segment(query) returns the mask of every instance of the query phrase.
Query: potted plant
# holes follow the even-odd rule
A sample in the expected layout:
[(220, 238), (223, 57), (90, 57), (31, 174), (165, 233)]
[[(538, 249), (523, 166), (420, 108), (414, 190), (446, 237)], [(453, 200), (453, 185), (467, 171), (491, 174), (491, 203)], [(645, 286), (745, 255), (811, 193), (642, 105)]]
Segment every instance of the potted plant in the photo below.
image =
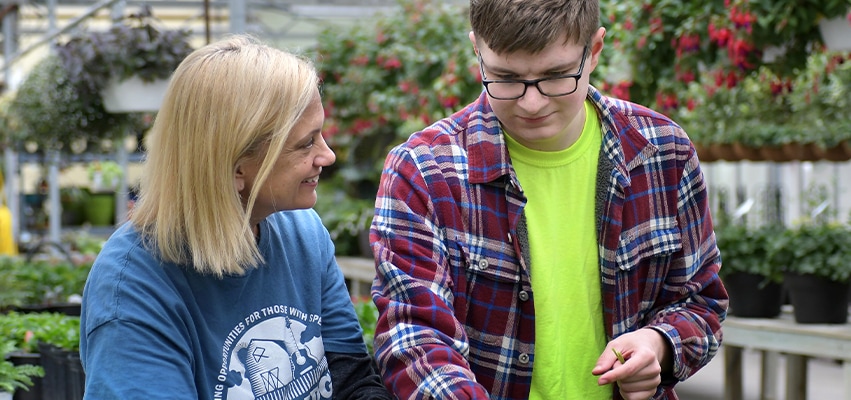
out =
[(736, 86), (742, 79), (766, 67), (782, 78), (792, 78), (804, 65), (810, 52), (824, 47), (818, 25), (822, 20), (846, 16), (849, 8), (847, 0), (712, 0), (706, 1), (672, 0), (603, 0), (600, 8), (605, 11), (604, 22), (608, 29), (607, 36), (615, 49), (604, 53), (600, 77), (606, 80), (599, 85), (607, 91), (614, 91), (629, 99), (666, 113), (689, 105), (690, 100), (683, 95), (691, 82), (716, 88)]
[(778, 239), (776, 250), (770, 257), (776, 260), (788, 260), (784, 269), (784, 281), (788, 289), (796, 322), (802, 323), (824, 323), (841, 324), (847, 322), (849, 299), (849, 287), (851, 287), (851, 266), (848, 262), (851, 257), (851, 228), (844, 224), (832, 223), (806, 222), (784, 232)]
[(662, 112), (680, 107), (680, 99), (676, 94), (690, 83), (700, 79), (698, 69), (714, 68), (726, 55), (724, 50), (733, 43), (714, 39), (711, 35), (713, 24), (711, 17), (726, 15), (725, 5), (722, 0), (698, 1), (636, 0), (602, 0), (601, 8), (605, 13), (603, 23), (607, 28), (607, 39), (613, 48), (603, 53), (604, 60), (600, 65), (601, 70), (599, 86), (605, 91), (610, 91), (627, 100), (654, 107)]
[[(79, 328), (79, 317), (49, 312), (19, 313), (14, 311), (0, 316), (0, 340), (9, 344), (11, 350), (5, 353), (7, 360), (15, 366), (23, 366), (28, 365), (42, 371), (43, 363), (43, 355), (40, 347), (47, 343), (59, 343), (67, 347), (69, 340), (78, 340), (79, 334), (74, 330)], [(28, 391), (15, 394), (15, 399), (22, 400), (40, 400), (43, 394), (45, 373), (41, 373), (38, 377), (33, 377)], [(46, 379), (55, 379), (55, 377), (47, 377)], [(55, 398), (48, 396), (44, 398)]]
[(55, 46), (46, 58), (32, 69), (22, 83), (11, 106), (11, 111), (19, 117), (21, 132), (17, 139), (21, 142), (36, 144), (39, 149), (67, 151), (73, 147), (79, 151), (90, 144), (98, 146), (103, 142), (111, 143), (128, 135), (146, 130), (151, 119), (143, 112), (108, 112), (104, 107), (102, 92), (110, 82), (136, 76), (148, 81), (158, 78), (167, 78), (180, 61), (192, 50), (187, 41), (189, 33), (184, 31), (160, 31), (153, 26), (149, 8), (143, 8), (142, 12), (115, 23), (109, 30), (102, 32), (75, 32), (68, 41)]
[(843, 161), (851, 159), (851, 114), (846, 112), (851, 105), (851, 65), (847, 55), (825, 52), (814, 52), (807, 58), (806, 67), (794, 78), (783, 78), (766, 67), (762, 67), (757, 74), (747, 76), (733, 86), (714, 87), (694, 83), (689, 86), (688, 96), (694, 103), (694, 107), (677, 109), (673, 117), (689, 132), (702, 161), (729, 160), (773, 161), (778, 162), (795, 160), (812, 161), (820, 160)]
[[(679, 108), (675, 118), (686, 130), (696, 145), (711, 149), (714, 159), (760, 161), (765, 159), (765, 154), (760, 153), (759, 148), (765, 146), (778, 147), (796, 140), (797, 132), (789, 128), (790, 108), (785, 96), (788, 92), (783, 85), (776, 86), (769, 83), (777, 80), (776, 76), (769, 70), (764, 68), (759, 75), (746, 77), (735, 85), (716, 87), (694, 83), (689, 86), (688, 96), (694, 101), (694, 108)], [(783, 156), (778, 157), (772, 154), (773, 161), (784, 161)], [(727, 147), (711, 147), (720, 143)], [(705, 154), (700, 160), (708, 158)]]
[(43, 383), (43, 395), (47, 398), (63, 398), (69, 400), (83, 400), (85, 376), (81, 363), (79, 352), (80, 330), (80, 317), (65, 316), (61, 317), (48, 327), (42, 330), (38, 339), (38, 350), (41, 355), (41, 362), (45, 372)]
[(36, 258), (28, 259), (22, 256), (0, 257), (0, 306), (0, 310), (5, 311), (13, 310), (34, 312), (39, 311), (53, 311), (73, 315), (79, 315), (80, 309), (79, 298), (81, 294), (92, 262), (78, 263), (62, 259), (46, 259)]
[(85, 210), (86, 220), (91, 224), (97, 226), (112, 225), (115, 219), (116, 197), (115, 193), (118, 186), (123, 175), (123, 170), (120, 165), (113, 161), (94, 161), (88, 165), (87, 170), (90, 184), (86, 201), (84, 206)]
[(41, 390), (43, 399), (82, 399), (84, 377), (79, 359), (80, 317), (48, 312), (30, 313), (11, 312), (5, 315), (0, 315), (0, 340), (7, 340), (15, 350), (10, 353), (18, 355), (37, 355), (33, 362), (41, 366), (44, 372), (41, 387), (34, 390)]
[(354, 201), (351, 205), (360, 208), (351, 215), (359, 222), (362, 215), (372, 215), (380, 172), (385, 157), (391, 147), (400, 143), (412, 133), (449, 114), (457, 107), (475, 99), (482, 91), (478, 66), (468, 38), (469, 24), (461, 7), (431, 0), (399, 0), (400, 7), (392, 12), (353, 26), (332, 26), (319, 34), (315, 50), (317, 66), (323, 81), (323, 99), (326, 115), (323, 133), (337, 155), (337, 162), (327, 170), (345, 190), (345, 198)]
[(815, 52), (808, 57), (806, 66), (796, 78), (787, 99), (791, 107), (792, 124), (810, 137), (809, 141), (814, 144), (813, 148), (818, 158), (831, 161), (846, 161), (851, 159), (851, 114), (847, 113), (851, 105), (851, 53)]
[(83, 100), (68, 80), (67, 74), (57, 55), (51, 54), (31, 69), (19, 88), (10, 108), (10, 113), (17, 116), (20, 126), (20, 130), (14, 139), (19, 142), (26, 142), (31, 144), (30, 148), (45, 150), (70, 149), (71, 143), (95, 133), (87, 132), (85, 128), (92, 121), (98, 118)]
[(719, 274), (727, 289), (730, 300), (730, 315), (749, 318), (774, 318), (780, 314), (783, 301), (782, 285), (783, 277), (783, 266), (779, 261), (770, 259), (767, 255), (775, 248), (774, 239), (786, 228), (774, 225), (768, 225), (752, 228), (744, 224), (737, 223), (720, 226), (716, 230), (717, 244), (722, 256), (722, 265)]
[(66, 186), (60, 188), (60, 199), (62, 210), (62, 226), (76, 226), (81, 225), (85, 218), (84, 211), (84, 204), (86, 203), (87, 195), (86, 191), (82, 188), (78, 186)]
[[(166, 82), (176, 67), (192, 50), (189, 40), (190, 31), (161, 29), (152, 15), (150, 6), (141, 6), (139, 12), (114, 23), (108, 30), (96, 32), (80, 32), (58, 47), (57, 51), (69, 76), (69, 82), (94, 103), (101, 102), (107, 111), (119, 113), (131, 111), (157, 111), (165, 87), (161, 83)], [(132, 92), (126, 92), (119, 86), (130, 82)], [(154, 92), (150, 94), (145, 91), (153, 87)]]
[(839, 16), (832, 18), (823, 18), (819, 23), (819, 27), (822, 38), (828, 49), (835, 51), (851, 51), (851, 5), (846, 16)]
[[(7, 399), (12, 400), (12, 395), (19, 390), (30, 390), (34, 384), (34, 379), (44, 376), (44, 372), (43, 368), (37, 365), (24, 364), (16, 365), (5, 357), (0, 360), (0, 397), (5, 393), (8, 395)], [(15, 350), (14, 342), (0, 340), (0, 354), (7, 355)]]

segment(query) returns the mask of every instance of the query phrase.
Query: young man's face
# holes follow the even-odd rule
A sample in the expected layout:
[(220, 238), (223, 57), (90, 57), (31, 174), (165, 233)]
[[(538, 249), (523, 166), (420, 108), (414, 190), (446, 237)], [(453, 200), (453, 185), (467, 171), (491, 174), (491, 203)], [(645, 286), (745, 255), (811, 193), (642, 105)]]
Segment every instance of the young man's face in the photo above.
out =
[[(557, 40), (539, 53), (531, 54), (524, 52), (497, 55), (482, 41), (476, 43), (473, 32), (469, 36), (477, 48), (484, 80), (535, 80), (543, 78), (561, 77), (561, 79), (542, 81), (537, 85), (550, 95), (559, 94), (573, 90), (571, 93), (559, 96), (549, 96), (542, 94), (534, 84), (527, 84), (523, 95), (519, 98), (506, 100), (494, 98), (519, 93), (511, 90), (504, 92), (505, 86), (499, 87), (500, 83), (489, 83), (489, 100), (506, 133), (526, 147), (542, 151), (556, 151), (565, 149), (578, 139), (584, 126), (585, 116), (583, 103), (586, 97), (589, 83), (589, 75), (596, 67), (602, 47), (602, 38), (605, 31), (601, 29), (586, 48), (583, 44), (563, 44), (564, 40)], [(513, 84), (519, 91), (522, 84)]]

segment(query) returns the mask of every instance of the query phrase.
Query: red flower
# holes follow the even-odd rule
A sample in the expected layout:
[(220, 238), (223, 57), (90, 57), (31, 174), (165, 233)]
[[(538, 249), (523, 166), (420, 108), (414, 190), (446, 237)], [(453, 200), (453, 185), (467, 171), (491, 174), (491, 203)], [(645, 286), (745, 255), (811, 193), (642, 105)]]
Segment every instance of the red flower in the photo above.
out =
[(360, 66), (364, 66), (368, 64), (369, 62), (369, 57), (365, 55), (361, 55), (357, 57), (356, 57), (352, 60), (352, 64), (355, 65)]
[(717, 28), (713, 23), (709, 23), (708, 30), (710, 41), (716, 43), (720, 47), (726, 47), (728, 44), (732, 36), (732, 32), (726, 28)]
[(649, 20), (651, 34), (663, 32), (664, 28), (663, 20), (659, 17), (654, 17)]
[(612, 95), (623, 100), (630, 101), (630, 88), (632, 85), (632, 81), (622, 81), (612, 87), (611, 91)]
[(682, 82), (687, 84), (695, 81), (696, 77), (695, 73), (689, 70), (690, 71), (681, 72), (677, 72), (676, 75), (676, 79)]
[(387, 36), (385, 35), (383, 31), (378, 31), (376, 35), (376, 43), (380, 45), (381, 44), (382, 44), (387, 40)]
[(354, 122), (352, 128), (352, 133), (355, 135), (359, 135), (372, 128), (372, 122), (368, 120), (360, 119), (355, 121)]
[(444, 96), (439, 95), (439, 100), (441, 104), (444, 108), (452, 108), (456, 107), (459, 103), (459, 99), (458, 97), (454, 95)]
[(391, 70), (400, 68), (402, 66), (402, 62), (397, 58), (396, 57), (392, 57), (388, 59), (383, 63), (383, 68), (386, 70)]
[(329, 124), (324, 130), (323, 128), (322, 134), (323, 138), (327, 140), (335, 136), (339, 133), (339, 126), (336, 124)]

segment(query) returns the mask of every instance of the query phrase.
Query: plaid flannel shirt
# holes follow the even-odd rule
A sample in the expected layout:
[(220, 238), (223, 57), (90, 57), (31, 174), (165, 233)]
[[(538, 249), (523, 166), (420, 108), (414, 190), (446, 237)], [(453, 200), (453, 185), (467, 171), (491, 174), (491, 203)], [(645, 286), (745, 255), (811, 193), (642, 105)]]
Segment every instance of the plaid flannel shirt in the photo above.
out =
[[(534, 301), (529, 272), (528, 246), (523, 213), (525, 197), (512, 167), (498, 121), (484, 92), (476, 102), (410, 137), (390, 152), (384, 165), (370, 237), (376, 260), (377, 274), (372, 293), (380, 313), (375, 336), (376, 358), (386, 385), (400, 399), (528, 399), (535, 356)], [(598, 242), (605, 328), (609, 339), (649, 325), (667, 337), (673, 351), (673, 375), (664, 377), (655, 399), (676, 399), (673, 384), (692, 375), (715, 356), (721, 341), (721, 324), (726, 315), (727, 294), (718, 276), (721, 258), (715, 242), (705, 184), (694, 149), (684, 131), (665, 116), (635, 104), (605, 97), (591, 86), (588, 94), (600, 116), (603, 136), (597, 179), (597, 205)]]

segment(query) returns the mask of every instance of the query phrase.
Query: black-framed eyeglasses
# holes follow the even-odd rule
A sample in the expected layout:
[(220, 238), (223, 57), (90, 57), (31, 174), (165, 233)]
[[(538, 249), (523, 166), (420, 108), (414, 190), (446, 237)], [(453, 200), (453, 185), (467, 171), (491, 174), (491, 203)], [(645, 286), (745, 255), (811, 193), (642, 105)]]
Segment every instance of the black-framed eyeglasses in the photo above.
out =
[(582, 75), (584, 68), (584, 63), (587, 56), (588, 46), (586, 45), (583, 50), (578, 72), (574, 74), (566, 74), (530, 80), (513, 79), (493, 80), (487, 79), (484, 72), (484, 64), (480, 54), (478, 58), (482, 75), (482, 83), (490, 96), (495, 99), (502, 100), (512, 100), (520, 98), (524, 96), (529, 86), (535, 86), (542, 95), (550, 97), (556, 97), (568, 95), (573, 93), (577, 90), (579, 81)]

